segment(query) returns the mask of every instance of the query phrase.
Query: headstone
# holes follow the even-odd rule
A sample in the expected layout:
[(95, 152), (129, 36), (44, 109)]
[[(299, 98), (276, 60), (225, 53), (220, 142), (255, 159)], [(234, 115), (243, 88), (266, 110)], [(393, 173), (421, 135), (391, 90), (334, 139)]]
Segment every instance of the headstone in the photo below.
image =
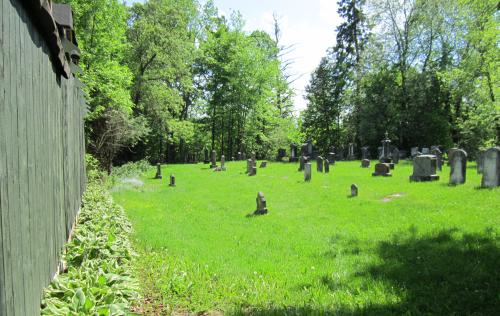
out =
[(169, 186), (171, 187), (175, 187), (176, 185), (175, 180), (175, 176), (176, 175), (172, 174), (170, 176), (170, 181)]
[(380, 176), (389, 177), (393, 175), (390, 172), (390, 167), (388, 163), (377, 163), (375, 166), (375, 170), (373, 174), (372, 172), (372, 176)]
[(354, 150), (354, 145), (353, 143), (349, 143), (348, 148), (347, 160), (353, 160), (355, 159)]
[(452, 152), (452, 154), (449, 158), (450, 167), (450, 171), (449, 184), (455, 185), (462, 184), (466, 182), (466, 175), (467, 155), (464, 150), (459, 149)]
[(298, 150), (297, 145), (293, 144), (291, 144), (290, 147), (290, 157), (289, 161), (292, 162), (296, 162), (298, 159)]
[(320, 156), (318, 156), (316, 160), (317, 160), (317, 172), (323, 172), (323, 158)]
[(430, 149), (428, 148), (422, 148), (422, 155), (429, 155), (430, 153)]
[(379, 146), (381, 147), (377, 147), (378, 156), (379, 160), (382, 156), (383, 151), (383, 147)]
[(216, 160), (216, 151), (214, 150), (212, 150), (211, 155), (211, 163), (210, 168), (214, 168), (217, 167)]
[(361, 156), (362, 160), (368, 159), (370, 158), (369, 147), (365, 146), (361, 148), (362, 158)]
[(450, 148), (452, 149), (448, 149), (447, 154), (448, 159), (447, 164), (448, 165), (450, 165), (450, 159), (449, 159), (452, 155), (454, 151), (459, 150), (458, 148)]
[(159, 163), (157, 163), (157, 169), (155, 177), (155, 179), (162, 179), (161, 168), (161, 164)]
[(250, 170), (249, 176), (255, 176), (257, 174), (257, 170), (256, 166), (252, 165), (251, 169)]
[(239, 150), (237, 153), (237, 159), (238, 161), (242, 160), (242, 154)]
[(268, 212), (267, 206), (266, 204), (266, 200), (262, 192), (259, 192), (256, 199), (257, 208), (255, 212), (253, 213), (256, 215), (260, 215), (267, 214)]
[(483, 169), (482, 179), (481, 183), (481, 187), (486, 188), (492, 188), (500, 186), (500, 148), (495, 147), (487, 149), (484, 154)]
[(246, 173), (249, 174), (250, 174), (252, 166), (253, 166), (253, 162), (252, 159), (248, 159), (247, 162), (247, 169)]
[(331, 151), (333, 152), (331, 152), (328, 154), (328, 158), (327, 158), (330, 164), (333, 164), (331, 165), (335, 164), (335, 152)]
[(304, 179), (306, 182), (311, 181), (311, 163), (310, 164), (309, 162), (304, 164)]
[(410, 177), (410, 181), (416, 181), (414, 182), (425, 181), (432, 181), (439, 180), (439, 176), (436, 174), (437, 168), (437, 161), (435, 156), (431, 155), (421, 155), (413, 158), (413, 173)]
[(392, 153), (392, 157), (393, 163), (398, 164), (399, 162), (400, 154), (399, 149), (395, 147), (394, 149), (393, 147)]
[(328, 159), (324, 159), (324, 171), (325, 173), (329, 173), (329, 170), (330, 164)]
[(286, 155), (286, 150), (282, 148), (280, 148), (279, 150), (278, 148), (277, 161), (282, 161), (283, 159)]
[(209, 159), (209, 153), (207, 148), (205, 148), (204, 151), (204, 163), (207, 164), (210, 162)]
[(364, 168), (369, 168), (370, 164), (370, 160), (366, 159), (363, 159), (361, 162), (361, 167)]
[(221, 155), (221, 165), (220, 167), (222, 171), (225, 171), (226, 170), (225, 163), (225, 156), (223, 155)]
[(259, 167), (260, 168), (266, 168), (267, 166), (267, 161), (262, 161)]
[(391, 142), (388, 137), (388, 132), (386, 131), (385, 135), (385, 139), (381, 141), (382, 145), (382, 151), (380, 156), (379, 161), (383, 163), (392, 163), (392, 161), (390, 157), (390, 152)]
[(417, 147), (412, 147), (411, 150), (411, 157), (413, 158), (419, 155), (420, 154), (419, 152), (419, 148)]
[(304, 169), (304, 165), (306, 162), (306, 158), (305, 156), (301, 156), (299, 162), (299, 167), (298, 171), (303, 171)]
[(351, 197), (356, 197), (358, 194), (358, 188), (356, 184), (352, 184), (351, 187)]
[(483, 173), (484, 165), (484, 161), (485, 151), (481, 151), (478, 153), (477, 162), (477, 172), (478, 174), (482, 174)]
[(431, 154), (435, 156), (437, 161), (437, 168), (440, 172), (442, 169), (442, 153), (440, 149), (436, 146), (433, 146), (435, 147), (431, 150)]

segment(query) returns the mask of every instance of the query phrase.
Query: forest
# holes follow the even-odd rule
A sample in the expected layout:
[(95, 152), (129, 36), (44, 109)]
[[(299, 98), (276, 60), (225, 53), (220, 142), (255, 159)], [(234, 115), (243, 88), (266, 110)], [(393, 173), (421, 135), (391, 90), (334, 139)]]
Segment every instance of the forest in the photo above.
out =
[(438, 145), (464, 148), (473, 158), (477, 150), (500, 143), (499, 70), (499, 3), (495, 0), (338, 0), (338, 13), (343, 22), (335, 29), (336, 39), (313, 72), (306, 90), (307, 108), (300, 112), (295, 109), (290, 66), (293, 61), (287, 58), (290, 43), (283, 43), (279, 20), (275, 19), (272, 35), (260, 30), (246, 31), (244, 17), (236, 11), (227, 16), (221, 15), (213, 1), (177, 0), (152, 0), (127, 6), (118, 0), (65, 0), (73, 9), (79, 47), (82, 51), (80, 80), (85, 84), (88, 108), (85, 125), (87, 152), (93, 154), (109, 172), (113, 165), (144, 159), (153, 162), (193, 162), (202, 159), (204, 150), (213, 150), (229, 159), (242, 152), (256, 151), (258, 158), (274, 159), (280, 147), (289, 151), (290, 144), (311, 140), (320, 154), (344, 148), (351, 142), (358, 148), (368, 146), (374, 152), (387, 131), (394, 145), (404, 149), (414, 146)]

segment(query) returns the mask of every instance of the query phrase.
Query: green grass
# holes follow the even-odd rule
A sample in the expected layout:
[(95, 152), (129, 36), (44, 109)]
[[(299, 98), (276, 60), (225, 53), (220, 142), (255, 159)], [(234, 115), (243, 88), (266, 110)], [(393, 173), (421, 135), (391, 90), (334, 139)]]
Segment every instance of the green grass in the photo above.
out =
[[(113, 192), (114, 200), (124, 206), (135, 230), (135, 246), (141, 254), (137, 265), (146, 298), (145, 308), (168, 313), (178, 311), (222, 311), (229, 315), (248, 314), (349, 314), (433, 314), (438, 315), (461, 314), (500, 314), (500, 190), (479, 189), (480, 178), (471, 164), (467, 169), (467, 184), (453, 187), (447, 185), (449, 170), (445, 165), (439, 182), (410, 183), (408, 178), (412, 171), (411, 163), (403, 162), (396, 166), (392, 178), (372, 177), (373, 166), (363, 170), (357, 162), (339, 162), (332, 167), (329, 174), (319, 174), (313, 171), (312, 182), (304, 183), (302, 172), (297, 172), (298, 164), (270, 163), (253, 178), (244, 174), (246, 162), (228, 162), (226, 172), (212, 172), (207, 165), (163, 165), (164, 180), (152, 179), (155, 173), (153, 168), (143, 176), (144, 187), (121, 187)], [(247, 217), (256, 207), (255, 199), (259, 190), (265, 194), (269, 213), (263, 216)], [(352, 182), (359, 186), (359, 197), (348, 198)], [(176, 174), (177, 187), (167, 187), (169, 173)], [(402, 196), (383, 199), (396, 193)]]

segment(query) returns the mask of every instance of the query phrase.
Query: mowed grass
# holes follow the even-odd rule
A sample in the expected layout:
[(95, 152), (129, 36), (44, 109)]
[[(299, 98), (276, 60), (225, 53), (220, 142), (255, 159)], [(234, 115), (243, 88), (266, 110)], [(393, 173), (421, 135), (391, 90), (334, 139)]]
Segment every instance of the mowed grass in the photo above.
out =
[[(478, 189), (481, 179), (472, 163), (468, 167), (466, 185), (448, 186), (449, 170), (445, 165), (438, 182), (410, 183), (411, 162), (399, 162), (390, 178), (372, 177), (374, 161), (368, 169), (360, 168), (360, 161), (335, 163), (328, 174), (317, 174), (314, 163), (311, 183), (305, 183), (296, 163), (270, 163), (253, 177), (245, 175), (246, 162), (228, 162), (226, 172), (213, 172), (204, 164), (162, 166), (163, 180), (154, 180), (155, 168), (143, 175), (144, 187), (122, 187), (113, 192), (114, 200), (124, 207), (135, 229), (135, 245), (140, 254), (137, 264), (145, 295), (144, 312), (149, 313), (221, 311), (229, 315), (249, 314), (258, 315), (304, 315), (335, 314), (345, 315), (424, 314), (447, 315), (456, 314), (499, 315), (500, 308), (500, 189)], [(259, 190), (265, 194), (269, 214), (262, 216), (246, 217), (256, 209), (255, 199)], [(349, 198), (350, 187), (353, 183), (359, 186), (359, 197)], [(168, 175), (175, 173), (177, 186), (168, 188)]]

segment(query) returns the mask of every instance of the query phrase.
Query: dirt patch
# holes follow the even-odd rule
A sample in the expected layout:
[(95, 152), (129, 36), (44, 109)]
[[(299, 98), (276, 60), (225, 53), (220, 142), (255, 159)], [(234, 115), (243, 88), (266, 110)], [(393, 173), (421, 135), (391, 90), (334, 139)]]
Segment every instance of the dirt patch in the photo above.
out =
[(388, 195), (383, 198), (382, 201), (383, 202), (389, 202), (396, 198), (397, 198), (401, 197), (405, 195), (405, 193), (394, 193), (389, 195)]

